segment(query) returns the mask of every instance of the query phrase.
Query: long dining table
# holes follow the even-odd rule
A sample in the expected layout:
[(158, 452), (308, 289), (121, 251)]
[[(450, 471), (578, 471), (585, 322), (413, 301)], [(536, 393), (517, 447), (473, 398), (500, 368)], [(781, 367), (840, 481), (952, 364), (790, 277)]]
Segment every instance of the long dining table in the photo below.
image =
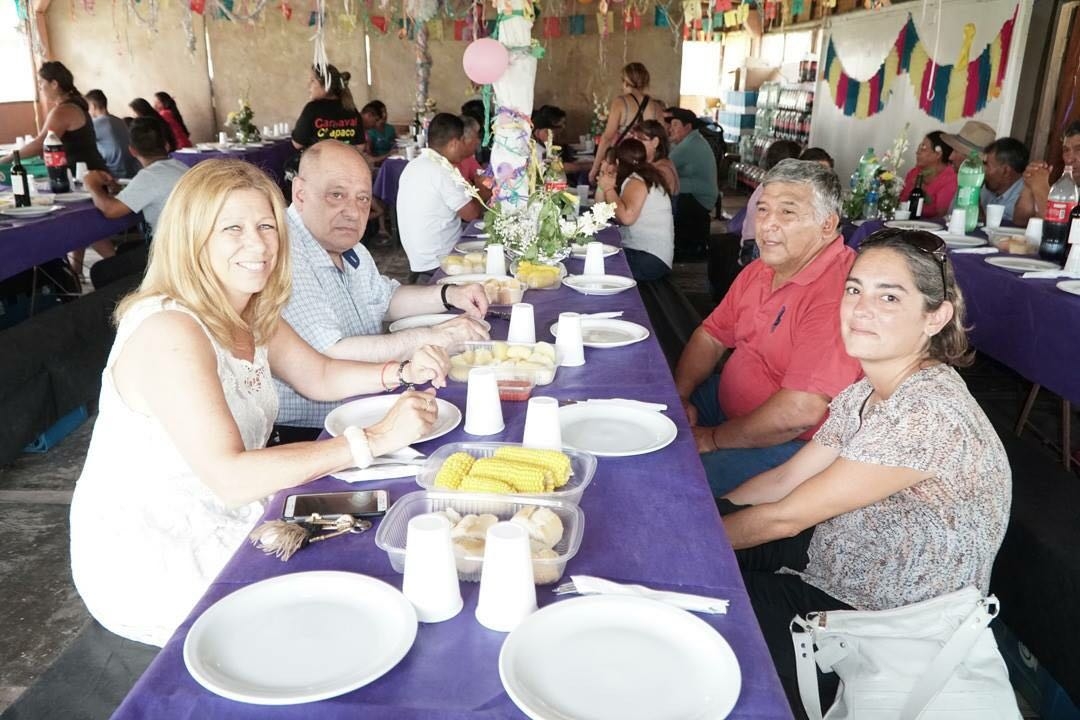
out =
[[(667, 415), (677, 424), (677, 436), (669, 446), (649, 454), (625, 458), (601, 457), (595, 477), (579, 502), (585, 516), (583, 543), (563, 575), (582, 574), (727, 599), (731, 605), (725, 615), (697, 615), (730, 643), (741, 668), (741, 691), (730, 718), (791, 718), (790, 711), (747, 596), (733, 552), (725, 534), (663, 354), (653, 335), (641, 342), (617, 349), (587, 349), (585, 366), (559, 368), (552, 384), (535, 388), (534, 393), (564, 400), (620, 397), (667, 404)], [(420, 625), (414, 644), (399, 665), (368, 685), (331, 699), (295, 706), (248, 705), (220, 697), (200, 686), (184, 668), (183, 645), (193, 622), (218, 600), (252, 583), (288, 573), (319, 570), (342, 570), (369, 575), (400, 589), (403, 577), (393, 570), (386, 554), (374, 545), (374, 530), (361, 535), (349, 535), (306, 547), (285, 563), (247, 544), (241, 546), (116, 711), (115, 718), (354, 718), (407, 720), (415, 718), (525, 718), (501, 686), (498, 665), (499, 651), (507, 635), (484, 628), (474, 617), (479, 584), (463, 582), (464, 610), (446, 622)], [(564, 286), (554, 290), (528, 290), (524, 299), (534, 305), (537, 340), (553, 340), (549, 330), (561, 311), (593, 312), (623, 310), (623, 318), (652, 329), (636, 288), (611, 296), (584, 296)], [(526, 402), (503, 402), (504, 432), (483, 438), (466, 435), (461, 426), (441, 438), (414, 446), (428, 455), (445, 443), (472, 439), (521, 442)], [(280, 518), (285, 496), (298, 492), (346, 490), (353, 486), (328, 476), (296, 489), (279, 492), (270, 500), (264, 519)], [(387, 488), (391, 502), (420, 488), (411, 478), (363, 483), (364, 488)], [(320, 643), (333, 643), (335, 638), (296, 638), (283, 635), (281, 639), (318, 662)], [(438, 394), (465, 412), (465, 385), (453, 382)], [(630, 276), (623, 253), (607, 258), (608, 273)], [(549, 586), (536, 586), (540, 607), (560, 601)], [(508, 322), (492, 320), (492, 338), (506, 338)], [(566, 259), (569, 273), (581, 273), (583, 260)], [(599, 239), (617, 244), (618, 233), (608, 230)]]
[(49, 215), (33, 218), (17, 218), (0, 215), (0, 281), (54, 258), (63, 257), (69, 252), (88, 247), (94, 242), (128, 230), (141, 219), (141, 215), (131, 215), (115, 220), (107, 219), (89, 200), (63, 205)]
[[(235, 147), (226, 150), (212, 149), (203, 149), (198, 146), (177, 151), (171, 154), (172, 158), (192, 167), (200, 162), (210, 159), (241, 159), (260, 167), (280, 185), (284, 182), (284, 170), (286, 162), (297, 153), (290, 140), (286, 138), (266, 140), (263, 144), (245, 148)], [(200, 144), (206, 148), (208, 144)]]

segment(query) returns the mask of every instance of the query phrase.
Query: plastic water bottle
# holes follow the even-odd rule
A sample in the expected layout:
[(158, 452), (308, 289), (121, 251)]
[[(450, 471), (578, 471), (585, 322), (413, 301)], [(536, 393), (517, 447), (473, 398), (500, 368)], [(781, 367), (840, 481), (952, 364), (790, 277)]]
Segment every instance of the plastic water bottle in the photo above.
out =
[(866, 151), (860, 158), (858, 168), (858, 174), (860, 179), (863, 183), (867, 183), (876, 176), (877, 171), (880, 166), (880, 162), (876, 156), (873, 147), (868, 147)]
[(984, 181), (984, 167), (979, 152), (973, 150), (964, 161), (961, 166), (958, 173), (958, 188), (955, 205), (956, 209), (965, 209), (965, 232), (970, 233), (978, 225), (980, 192)]
[(876, 182), (866, 194), (864, 210), (864, 218), (867, 220), (874, 220), (880, 218), (879, 203), (879, 194)]

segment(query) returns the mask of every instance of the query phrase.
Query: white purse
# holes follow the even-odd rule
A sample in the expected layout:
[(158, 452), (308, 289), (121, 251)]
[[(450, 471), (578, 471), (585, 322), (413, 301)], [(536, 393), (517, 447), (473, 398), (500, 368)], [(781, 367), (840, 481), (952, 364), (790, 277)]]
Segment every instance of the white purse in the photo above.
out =
[(1020, 717), (1006, 667), (988, 625), (998, 612), (998, 600), (992, 595), (984, 598), (973, 586), (912, 605), (884, 611), (827, 611), (794, 618), (791, 627), (800, 695), (809, 720), (823, 720), (816, 669), (838, 674), (841, 684), (834, 704), (823, 717), (827, 720), (1014, 720)]

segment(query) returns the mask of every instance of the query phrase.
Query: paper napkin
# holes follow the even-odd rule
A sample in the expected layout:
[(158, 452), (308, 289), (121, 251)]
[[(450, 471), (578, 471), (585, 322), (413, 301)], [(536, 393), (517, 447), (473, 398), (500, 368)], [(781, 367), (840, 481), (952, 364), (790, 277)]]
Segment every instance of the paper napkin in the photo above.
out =
[(350, 483), (415, 476), (423, 466), (422, 464), (386, 464), (391, 460), (412, 460), (422, 457), (422, 454), (410, 447), (405, 447), (400, 450), (376, 458), (376, 464), (364, 469), (351, 468), (333, 473), (331, 476)]
[(613, 594), (635, 596), (660, 601), (690, 611), (711, 614), (726, 614), (729, 604), (728, 600), (683, 593), (656, 590), (640, 585), (623, 584), (591, 576), (581, 575), (572, 575), (571, 579), (577, 592), (581, 594)]
[(1026, 279), (1053, 279), (1057, 278), (1080, 279), (1080, 273), (1068, 272), (1061, 270), (1046, 270), (1044, 271), (1031, 271), (1023, 273), (1022, 277)]
[(950, 250), (953, 254), (992, 254), (1000, 252), (996, 247), (975, 247), (973, 248), (963, 248)]
[(586, 404), (601, 405), (612, 405), (624, 407), (629, 407), (638, 409), (658, 412), (662, 412), (666, 411), (668, 406), (665, 404), (644, 402), (632, 399), (618, 398), (609, 398), (607, 399), (590, 399), (581, 401)]

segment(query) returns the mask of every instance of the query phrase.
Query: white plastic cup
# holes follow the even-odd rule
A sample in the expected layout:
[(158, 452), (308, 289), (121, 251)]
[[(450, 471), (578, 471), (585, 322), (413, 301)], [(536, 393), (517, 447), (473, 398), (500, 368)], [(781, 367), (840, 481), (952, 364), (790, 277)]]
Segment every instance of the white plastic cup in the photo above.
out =
[(221, 145), (226, 145), (228, 142), (228, 136), (226, 132), (222, 131), (218, 135), (218, 143)]
[(579, 205), (584, 205), (588, 201), (590, 194), (590, 186), (586, 184), (580, 184), (575, 187), (575, 192), (578, 198)]
[(594, 152), (595, 147), (593, 138), (587, 138), (585, 142), (585, 154), (590, 154)]
[(564, 312), (559, 315), (557, 330), (556, 347), (561, 353), (562, 358), (560, 366), (573, 367), (580, 366), (585, 364), (584, 350), (582, 333), (581, 318), (580, 314), (575, 312)]
[(445, 516), (434, 514), (425, 514), (414, 517), (408, 522), (407, 531), (403, 593), (414, 607), (418, 618), (421, 622), (434, 623), (445, 621), (455, 616), (461, 611), (463, 604), (450, 535), (450, 523)]
[(583, 275), (605, 275), (605, 263), (603, 253), (603, 243), (596, 241), (592, 241), (586, 244), (586, 255), (584, 265)]
[(910, 219), (910, 209), (896, 209), (893, 214), (893, 219), (898, 220), (905, 221)]
[(264, 138), (268, 138), (272, 135), (271, 131), (270, 126), (263, 126), (262, 130), (262, 134)]
[(521, 525), (509, 522), (499, 522), (489, 528), (486, 534), (484, 557), (475, 616), (481, 625), (499, 632), (511, 632), (527, 617), (537, 610), (536, 594), (528, 533)]
[(1002, 222), (1005, 206), (1000, 204), (987, 204), (985, 214), (986, 228), (996, 228), (1000, 227)]
[(406, 159), (411, 161), (417, 157), (417, 153), (418, 151), (415, 145), (409, 144), (411, 145), (407, 145), (405, 149)]
[(82, 184), (86, 175), (88, 171), (87, 163), (83, 162), (77, 162), (75, 172), (75, 179), (77, 183)]
[(505, 252), (502, 244), (493, 244), (486, 247), (486, 273), (490, 275), (501, 276), (506, 276)]
[(561, 429), (558, 412), (558, 402), (555, 398), (538, 396), (530, 398), (528, 402), (522, 443), (524, 447), (539, 449), (562, 450)]
[(1030, 218), (1025, 230), (1025, 235), (1029, 252), (1036, 253), (1041, 245), (1043, 230), (1043, 218)]
[(287, 135), (290, 131), (290, 127), (288, 122), (284, 122), (282, 123), (283, 129), (283, 134)]
[(26, 134), (28, 135), (23, 136), (23, 141), (24, 145), (29, 144), (34, 140), (34, 136), (30, 134)]
[(505, 428), (495, 371), (493, 367), (471, 368), (468, 375), (465, 424), (464, 430), (467, 434), (480, 436), (495, 435)]
[(522, 302), (513, 304), (507, 339), (509, 343), (536, 343), (535, 333), (534, 312), (532, 304)]
[(962, 235), (966, 234), (966, 209), (954, 209), (950, 217), (948, 225), (948, 233), (956, 235)]

